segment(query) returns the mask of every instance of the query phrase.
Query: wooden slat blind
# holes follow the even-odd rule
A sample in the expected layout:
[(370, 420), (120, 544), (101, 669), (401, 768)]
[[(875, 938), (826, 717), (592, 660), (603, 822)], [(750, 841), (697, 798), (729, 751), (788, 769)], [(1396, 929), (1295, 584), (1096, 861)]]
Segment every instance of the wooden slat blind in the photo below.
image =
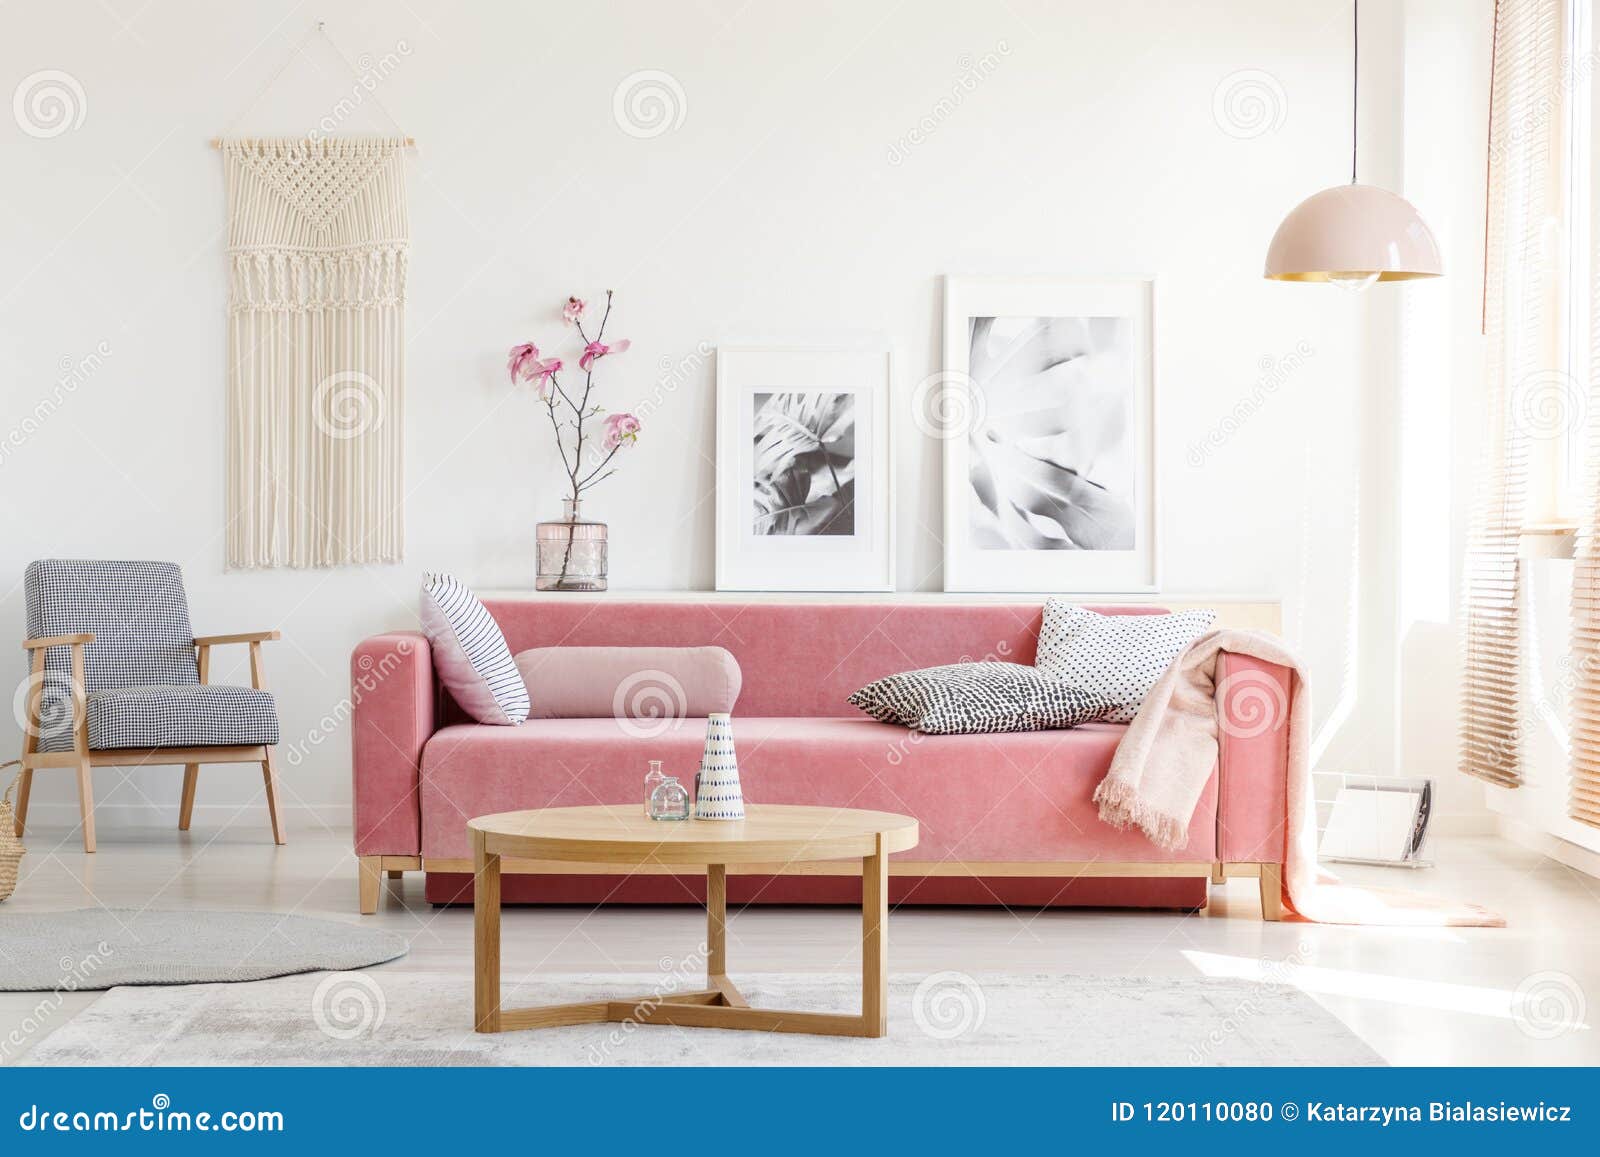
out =
[(1565, 0), (1496, 0), (1485, 264), (1486, 426), (1467, 546), (1464, 601), (1465, 641), (1460, 767), (1468, 774), (1510, 788), (1522, 784), (1521, 703), (1523, 696), (1519, 545), (1527, 508), (1529, 431), (1518, 417), (1518, 389), (1547, 379), (1558, 349), (1555, 333), (1558, 317), (1553, 283), (1558, 255), (1548, 243), (1551, 220), (1559, 220), (1564, 87), (1560, 76), (1565, 27)]

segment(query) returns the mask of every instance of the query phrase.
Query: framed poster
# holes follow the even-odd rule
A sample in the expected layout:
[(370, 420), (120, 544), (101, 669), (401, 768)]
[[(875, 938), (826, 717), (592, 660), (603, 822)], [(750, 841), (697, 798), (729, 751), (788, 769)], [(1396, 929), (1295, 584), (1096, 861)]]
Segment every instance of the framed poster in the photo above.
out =
[(782, 591), (892, 591), (894, 549), (891, 513), (890, 356), (887, 349), (819, 349), (723, 345), (717, 352), (717, 505), (716, 584), (719, 590)]
[(945, 589), (953, 591), (1142, 592), (1157, 588), (1154, 467), (1153, 278), (1103, 279), (952, 277), (946, 278), (942, 415), (945, 483)]

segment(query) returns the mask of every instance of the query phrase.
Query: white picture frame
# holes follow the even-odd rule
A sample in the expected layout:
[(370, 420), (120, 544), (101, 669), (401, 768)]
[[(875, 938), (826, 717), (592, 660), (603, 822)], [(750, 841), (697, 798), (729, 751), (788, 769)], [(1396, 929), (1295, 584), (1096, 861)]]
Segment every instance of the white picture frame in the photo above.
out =
[[(716, 588), (727, 591), (889, 591), (894, 589), (893, 438), (890, 423), (892, 359), (888, 346), (830, 347), (722, 345), (717, 350)], [(806, 443), (805, 431), (826, 440)]]
[(949, 276), (945, 283), (943, 418), (945, 511), (944, 588), (952, 592), (1148, 593), (1158, 589), (1155, 447), (1155, 278), (1108, 278)]

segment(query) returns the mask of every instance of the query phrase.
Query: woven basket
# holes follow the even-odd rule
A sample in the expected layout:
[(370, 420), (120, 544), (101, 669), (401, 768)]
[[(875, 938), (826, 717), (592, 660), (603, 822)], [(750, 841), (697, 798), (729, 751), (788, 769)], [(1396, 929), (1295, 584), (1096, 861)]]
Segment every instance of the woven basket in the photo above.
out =
[[(12, 801), (12, 793), (16, 783), (14, 778), (0, 797), (0, 903), (5, 900), (13, 893), (18, 877), (19, 862), (26, 850), (15, 832), (15, 819)], [(14, 763), (0, 765), (0, 770), (13, 765)]]

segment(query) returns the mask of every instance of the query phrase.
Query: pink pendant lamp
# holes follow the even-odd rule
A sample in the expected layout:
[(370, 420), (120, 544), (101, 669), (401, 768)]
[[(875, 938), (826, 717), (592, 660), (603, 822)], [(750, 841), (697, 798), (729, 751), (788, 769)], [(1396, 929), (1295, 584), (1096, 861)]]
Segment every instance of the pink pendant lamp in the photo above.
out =
[[(1304, 282), (1333, 282), (1352, 289), (1363, 289), (1374, 282), (1441, 276), (1442, 264), (1437, 242), (1415, 208), (1406, 199), (1379, 187), (1356, 183), (1355, 117), (1357, 80), (1353, 86), (1352, 115), (1352, 182), (1320, 191), (1296, 206), (1281, 222), (1269, 246), (1264, 273), (1267, 279)], [(1353, 63), (1358, 68), (1359, 0), (1354, 7), (1357, 44), (1353, 51)]]

